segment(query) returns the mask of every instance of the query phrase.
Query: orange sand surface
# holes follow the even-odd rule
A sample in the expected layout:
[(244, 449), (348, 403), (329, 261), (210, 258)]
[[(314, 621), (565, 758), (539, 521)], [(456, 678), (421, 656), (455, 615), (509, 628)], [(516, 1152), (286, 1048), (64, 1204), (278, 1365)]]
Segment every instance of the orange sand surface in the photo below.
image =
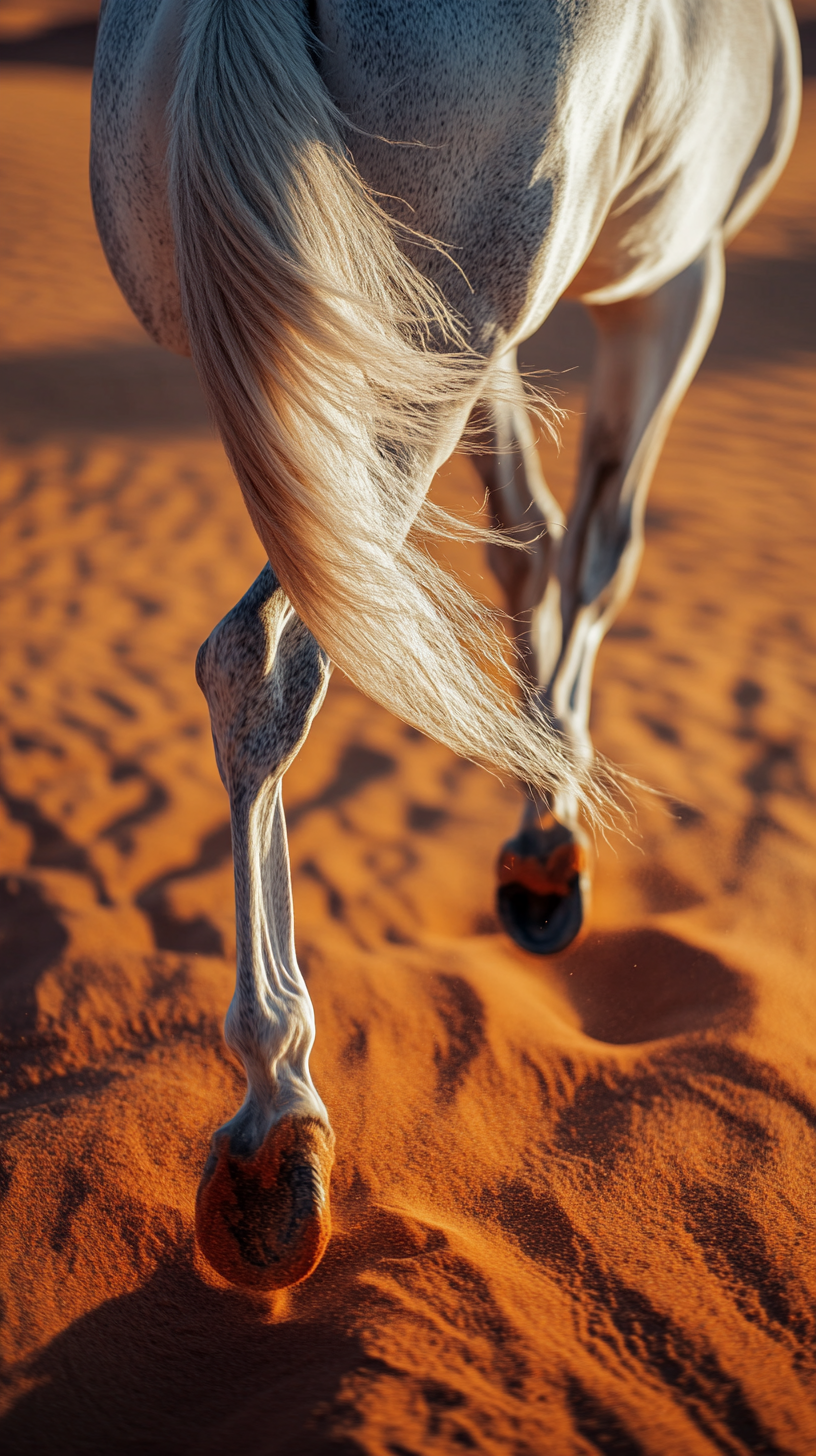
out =
[[(259, 571), (263, 559), (188, 365), (150, 346), (120, 300), (95, 238), (86, 185), (88, 70), (8, 66), (0, 79), (3, 174), (2, 514), (0, 652), (0, 1014), (2, 1018), (2, 1449), (9, 1453), (306, 1456), (310, 1453), (616, 1453), (620, 1456), (816, 1452), (816, 1079), (816, 530), (814, 526), (816, 83), (809, 81), (795, 158), (768, 206), (732, 249), (723, 324), (673, 428), (653, 487), (646, 558), (635, 593), (599, 657), (593, 723), (599, 748), (665, 795), (640, 806), (636, 837), (601, 847), (591, 933), (579, 948), (549, 963), (525, 956), (498, 932), (492, 910), (494, 857), (518, 816), (518, 792), (402, 726), (337, 676), (308, 743), (286, 779), (300, 956), (317, 1012), (314, 1074), (337, 1131), (333, 1243), (312, 1280), (287, 1294), (257, 1298), (224, 1285), (193, 1247), (193, 1199), (211, 1131), (239, 1105), (243, 1079), (220, 1041), (234, 965), (229, 821), (192, 665), (198, 644)], [(561, 498), (569, 492), (586, 378), (587, 326), (570, 306), (560, 308), (526, 355), (555, 369), (573, 420), (544, 464)], [(438, 482), (442, 498), (467, 510), (479, 497), (472, 465), (457, 458)], [(485, 573), (479, 553), (460, 548), (471, 577)]]

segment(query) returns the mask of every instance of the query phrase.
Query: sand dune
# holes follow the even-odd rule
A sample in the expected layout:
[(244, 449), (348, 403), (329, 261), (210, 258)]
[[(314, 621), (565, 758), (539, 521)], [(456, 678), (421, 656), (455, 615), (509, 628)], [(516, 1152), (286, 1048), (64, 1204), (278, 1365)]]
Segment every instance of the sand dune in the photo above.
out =
[[(546, 964), (525, 956), (498, 933), (493, 914), (493, 861), (518, 812), (517, 792), (395, 722), (337, 677), (307, 745), (286, 780), (300, 954), (318, 1016), (313, 1070), (338, 1135), (333, 1244), (312, 1280), (285, 1295), (256, 1298), (229, 1288), (205, 1265), (192, 1244), (192, 1205), (210, 1131), (238, 1105), (242, 1080), (220, 1042), (234, 953), (228, 815), (192, 670), (196, 646), (257, 573), (263, 560), (188, 366), (147, 344), (112, 284), (94, 235), (86, 184), (88, 71), (12, 66), (2, 73), (4, 330), (0, 678), (0, 1004), (4, 1090), (0, 1165), (4, 1389), (0, 1444), (8, 1453), (393, 1453), (806, 1453), (816, 1450), (814, 1193), (816, 1166), (816, 599), (813, 424), (816, 89), (809, 80), (798, 149), (772, 200), (731, 251), (723, 324), (669, 438), (653, 491), (645, 562), (635, 594), (601, 653), (593, 718), (597, 745), (662, 794), (639, 807), (637, 835), (600, 848), (592, 932), (578, 949)], [(559, 308), (527, 357), (556, 370), (572, 417), (561, 454), (543, 458), (556, 492), (569, 495), (590, 342), (574, 309)], [(456, 458), (438, 480), (440, 497), (465, 509), (479, 497), (471, 465)], [(480, 556), (463, 550), (460, 566), (491, 590)]]

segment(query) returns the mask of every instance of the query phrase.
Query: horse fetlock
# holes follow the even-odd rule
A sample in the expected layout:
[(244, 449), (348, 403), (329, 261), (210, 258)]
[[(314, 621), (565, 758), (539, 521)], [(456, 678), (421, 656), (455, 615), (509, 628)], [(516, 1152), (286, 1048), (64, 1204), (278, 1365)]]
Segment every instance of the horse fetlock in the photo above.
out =
[(286, 1115), (315, 1115), (326, 1118), (326, 1110), (314, 1086), (309, 1069), (309, 1057), (315, 1034), (313, 1011), (305, 991), (290, 1004), (285, 1017), (271, 1018), (258, 1012), (249, 1018), (234, 1011), (234, 1001), (228, 1012), (224, 1029), (224, 1041), (242, 1063), (247, 1079), (247, 1099), (239, 1114), (226, 1126), (237, 1134), (239, 1125), (260, 1130), (257, 1141), (262, 1139), (272, 1122)]

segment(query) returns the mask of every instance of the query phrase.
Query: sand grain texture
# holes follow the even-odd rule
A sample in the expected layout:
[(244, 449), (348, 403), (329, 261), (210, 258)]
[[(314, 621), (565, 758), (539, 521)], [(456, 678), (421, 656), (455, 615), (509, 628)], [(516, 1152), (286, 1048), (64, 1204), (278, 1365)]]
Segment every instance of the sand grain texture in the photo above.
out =
[[(814, 1177), (816, 1170), (816, 598), (813, 429), (816, 92), (809, 81), (797, 152), (772, 201), (731, 252), (723, 324), (673, 429), (654, 484), (645, 562), (636, 592), (601, 654), (593, 719), (598, 747), (667, 795), (639, 812), (640, 839), (601, 850), (592, 933), (578, 949), (548, 964), (527, 958), (498, 933), (492, 914), (494, 856), (517, 816), (517, 793), (393, 721), (339, 678), (286, 784), (300, 953), (318, 1017), (314, 1072), (337, 1131), (333, 1243), (311, 1282), (281, 1296), (253, 1297), (225, 1286), (194, 1251), (193, 1201), (210, 1131), (238, 1105), (242, 1080), (220, 1042), (234, 955), (229, 824), (192, 665), (198, 644), (263, 563), (189, 366), (146, 343), (110, 280), (93, 231), (86, 182), (88, 72), (16, 66), (2, 73), (4, 333), (0, 675), (0, 1007), (4, 1072), (0, 1219), (4, 1452), (276, 1456), (280, 1453), (648, 1453), (658, 1456), (816, 1451)], [(561, 455), (544, 463), (562, 498), (574, 463), (586, 363), (580, 320), (561, 308), (529, 355), (557, 369), (574, 416)], [(438, 482), (442, 498), (464, 507), (479, 497), (470, 465), (455, 459)], [(486, 568), (467, 552), (459, 563), (477, 581)]]

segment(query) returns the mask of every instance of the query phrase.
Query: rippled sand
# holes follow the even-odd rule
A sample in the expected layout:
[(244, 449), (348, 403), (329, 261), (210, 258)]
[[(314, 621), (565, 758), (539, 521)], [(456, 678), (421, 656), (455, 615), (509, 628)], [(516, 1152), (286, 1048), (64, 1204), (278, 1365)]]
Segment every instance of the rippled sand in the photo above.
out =
[[(0, 1442), (9, 1453), (393, 1453), (800, 1453), (816, 1451), (814, 1193), (816, 1165), (816, 530), (814, 526), (816, 83), (809, 81), (797, 153), (770, 204), (732, 249), (723, 323), (669, 437), (653, 490), (645, 561), (635, 594), (601, 653), (593, 715), (598, 747), (666, 796), (640, 805), (636, 837), (601, 847), (592, 931), (580, 948), (550, 963), (527, 958), (498, 933), (492, 911), (494, 856), (518, 814), (517, 792), (403, 727), (339, 678), (286, 785), (300, 954), (318, 1016), (314, 1071), (338, 1135), (333, 1244), (311, 1282), (282, 1296), (255, 1298), (224, 1286), (193, 1249), (192, 1203), (210, 1132), (241, 1100), (241, 1079), (220, 1043), (234, 955), (228, 816), (192, 666), (197, 645), (258, 572), (263, 560), (188, 365), (152, 349), (121, 303), (96, 242), (85, 184), (89, 72), (12, 66), (0, 78), (4, 174), (0, 650), (0, 1006), (5, 1077), (0, 1175), (6, 1395)], [(572, 416), (560, 457), (547, 449), (544, 466), (562, 499), (569, 492), (586, 374), (587, 338), (575, 311), (561, 308), (528, 356), (557, 369)], [(442, 498), (464, 509), (479, 496), (471, 465), (457, 458), (437, 485)], [(485, 567), (469, 550), (458, 563), (476, 579)]]

